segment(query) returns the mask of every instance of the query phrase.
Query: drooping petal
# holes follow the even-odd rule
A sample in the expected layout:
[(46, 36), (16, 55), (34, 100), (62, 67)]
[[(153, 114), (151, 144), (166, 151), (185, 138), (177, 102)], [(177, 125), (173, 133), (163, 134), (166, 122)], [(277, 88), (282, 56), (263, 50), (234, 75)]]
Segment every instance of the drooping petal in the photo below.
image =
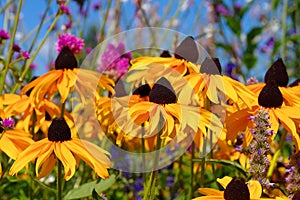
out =
[(258, 181), (254, 180), (250, 180), (248, 183), (248, 187), (250, 194), (250, 198), (253, 199), (260, 199), (262, 192), (262, 187), (260, 183)]
[(41, 168), (40, 170), (38, 175), (37, 173), (37, 177), (39, 178), (42, 178), (48, 175), (53, 169), (56, 163), (56, 157), (55, 159), (54, 154), (51, 154), (43, 163)]
[(217, 196), (222, 198), (220, 199), (224, 199), (223, 196), (223, 191), (215, 190), (217, 189), (207, 188), (198, 188), (198, 192), (201, 194), (208, 196)]
[(28, 147), (22, 152), (20, 153), (12, 166), (9, 172), (10, 175), (14, 175), (18, 172), (24, 167), (31, 161), (35, 159), (39, 154), (41, 151), (43, 146), (47, 144), (49, 142), (48, 139), (45, 138), (45, 139), (39, 141), (32, 144)]
[(61, 161), (64, 167), (65, 174), (64, 178), (68, 181), (74, 174), (75, 173), (76, 161), (73, 154), (71, 152), (66, 146), (65, 143), (67, 142), (55, 142), (54, 150), (55, 154), (60, 161)]

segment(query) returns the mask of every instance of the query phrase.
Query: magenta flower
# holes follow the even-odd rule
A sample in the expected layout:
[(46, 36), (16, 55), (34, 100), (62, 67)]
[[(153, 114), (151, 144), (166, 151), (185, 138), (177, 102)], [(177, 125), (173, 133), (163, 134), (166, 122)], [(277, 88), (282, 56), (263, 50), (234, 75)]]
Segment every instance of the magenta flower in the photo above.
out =
[(92, 7), (94, 10), (99, 10), (101, 6), (101, 3), (99, 2), (97, 2), (93, 4)]
[(20, 52), (21, 49), (19, 45), (15, 44), (13, 46), (13, 51), (18, 52)]
[(68, 33), (65, 34), (61, 35), (60, 35), (56, 44), (56, 49), (58, 53), (62, 50), (63, 47), (68, 46), (73, 53), (75, 54), (79, 54), (82, 49), (83, 49), (84, 45), (84, 40), (73, 35)]
[(9, 33), (2, 29), (0, 31), (0, 38), (4, 40), (6, 40), (10, 38), (10, 37)]
[(70, 15), (71, 14), (70, 10), (66, 5), (62, 4), (61, 6), (60, 4), (60, 10), (64, 12), (66, 15)]
[(229, 10), (224, 6), (222, 4), (218, 4), (216, 8), (216, 12), (220, 14), (220, 15), (227, 16), (231, 16), (231, 14)]
[(34, 63), (33, 62), (30, 66), (30, 69), (33, 70), (37, 68), (37, 65)]
[(22, 51), (21, 53), (23, 58), (24, 57), (25, 59), (29, 59), (30, 58), (30, 54), (26, 51)]
[(2, 123), (3, 127), (8, 128), (12, 128), (14, 124), (14, 120), (10, 118), (7, 118), (3, 120)]
[(125, 47), (124, 43), (120, 42), (116, 47), (112, 44), (108, 44), (107, 50), (104, 53), (101, 57), (101, 62), (98, 68), (99, 71), (104, 72), (110, 75), (116, 79), (120, 78), (122, 76), (128, 71), (130, 58), (132, 60), (132, 56), (130, 52), (126, 53), (125, 51)]

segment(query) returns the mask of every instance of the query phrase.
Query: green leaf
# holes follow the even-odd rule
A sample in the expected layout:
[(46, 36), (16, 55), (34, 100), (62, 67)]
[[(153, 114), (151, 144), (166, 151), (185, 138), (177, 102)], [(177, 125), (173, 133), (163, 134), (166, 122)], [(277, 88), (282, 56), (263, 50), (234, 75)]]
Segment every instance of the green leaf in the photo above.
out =
[(272, 0), (271, 3), (271, 7), (273, 11), (277, 9), (278, 6), (280, 1), (278, 0)]
[(98, 194), (103, 192), (108, 189), (115, 183), (116, 179), (115, 175), (111, 175), (108, 179), (102, 180), (95, 185), (95, 190)]
[(186, 198), (185, 194), (184, 193), (180, 193), (178, 197), (175, 199), (173, 200), (185, 200)]
[(246, 53), (242, 59), (243, 64), (247, 67), (248, 70), (252, 69), (255, 65), (257, 60), (257, 59), (253, 54), (249, 53), (247, 53), (247, 55)]
[(64, 199), (76, 199), (81, 198), (88, 197), (92, 195), (94, 188), (96, 192), (99, 193), (103, 192), (108, 189), (114, 184), (115, 180), (116, 180), (115, 175), (112, 175), (107, 179), (99, 181), (94, 181), (87, 183), (84, 184), (78, 187), (73, 189), (68, 192)]
[(255, 27), (253, 28), (248, 32), (247, 37), (247, 43), (252, 43), (252, 40), (262, 32), (263, 28), (264, 27)]
[(234, 34), (235, 33), (239, 38), (241, 34), (241, 31), (240, 20), (234, 17), (225, 17), (227, 24)]

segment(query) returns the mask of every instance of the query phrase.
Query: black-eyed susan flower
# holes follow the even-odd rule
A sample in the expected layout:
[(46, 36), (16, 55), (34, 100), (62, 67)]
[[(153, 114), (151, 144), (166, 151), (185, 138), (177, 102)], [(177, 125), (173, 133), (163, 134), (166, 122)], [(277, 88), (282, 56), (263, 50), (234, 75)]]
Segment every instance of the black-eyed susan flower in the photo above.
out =
[(49, 98), (58, 92), (61, 97), (61, 102), (64, 103), (71, 92), (75, 89), (80, 97), (84, 99), (85, 94), (88, 92), (92, 94), (96, 92), (95, 83), (98, 83), (101, 88), (108, 89), (112, 93), (114, 93), (113, 87), (114, 83), (112, 80), (94, 71), (83, 69), (79, 69), (77, 61), (74, 55), (70, 49), (65, 46), (61, 51), (56, 59), (55, 64), (55, 70), (52, 70), (41, 76), (37, 78), (25, 86), (22, 90), (23, 94), (32, 89), (30, 96), (31, 100), (37, 105), (45, 98)]
[(261, 106), (267, 111), (269, 116), (270, 128), (274, 133), (272, 137), (273, 138), (275, 137), (278, 130), (280, 123), (291, 134), (295, 143), (298, 152), (300, 145), (300, 139), (297, 128), (297, 123), (300, 119), (300, 108), (298, 107), (285, 105), (282, 95), (278, 87), (270, 83), (265, 86), (261, 91), (258, 97), (258, 104), (253, 106), (249, 108), (242, 109), (232, 114), (226, 118), (226, 123), (228, 134), (226, 139), (233, 141), (237, 135), (239, 131), (245, 131), (245, 145), (248, 146), (253, 138), (251, 131), (250, 131), (254, 126), (253, 122), (249, 120), (252, 116), (256, 115), (259, 111)]
[[(14, 160), (17, 158), (18, 154), (19, 154), (31, 144), (33, 143), (33, 140), (31, 139), (31, 135), (26, 132), (22, 130), (16, 129), (12, 129), (14, 124), (14, 120), (10, 118), (6, 118), (2, 119), (0, 116), (0, 152), (4, 152), (7, 156)], [(2, 174), (2, 170), (1, 161), (0, 164), (0, 177)], [(0, 114), (3, 118), (3, 114), (0, 113)]]
[(133, 76), (128, 76), (128, 82), (140, 81), (140, 77), (144, 77), (143, 78), (148, 81), (155, 82), (153, 79), (153, 73), (158, 77), (168, 77), (173, 75), (178, 76), (179, 73), (182, 77), (183, 75), (192, 73), (199, 72), (199, 66), (200, 65), (196, 64), (199, 56), (199, 54), (196, 43), (192, 37), (186, 37), (179, 45), (175, 50), (173, 58), (168, 52), (164, 51), (160, 57), (143, 56), (135, 59), (131, 60), (131, 67), (129, 68), (129, 72), (133, 72)]
[(161, 138), (170, 141), (176, 136), (179, 140), (185, 138), (190, 131), (197, 135), (201, 132), (199, 140), (204, 137), (207, 130), (219, 133), (222, 129), (222, 124), (219, 118), (210, 112), (197, 106), (193, 106), (186, 102), (191, 101), (186, 99), (185, 91), (180, 91), (178, 97), (171, 84), (166, 78), (162, 77), (154, 84), (149, 93), (149, 101), (141, 101), (133, 104), (128, 110), (130, 118), (138, 125), (146, 124), (149, 126), (145, 126), (145, 136), (151, 136), (161, 128), (162, 130)]
[(10, 174), (13, 175), (17, 174), (24, 167), (30, 162), (36, 160), (36, 173), (39, 178), (43, 177), (49, 174), (53, 169), (58, 158), (61, 161), (64, 168), (65, 175), (65, 179), (68, 180), (73, 176), (79, 164), (79, 158), (85, 162), (94, 170), (96, 174), (102, 178), (107, 178), (109, 175), (107, 169), (111, 165), (110, 160), (107, 156), (110, 154), (103, 150), (96, 145), (87, 141), (78, 139), (80, 138), (71, 137), (71, 132), (69, 127), (66, 122), (63, 118), (55, 118), (52, 122), (49, 128), (48, 133), (48, 137), (37, 142), (33, 143), (21, 153), (18, 156), (16, 160), (12, 166), (10, 170)]
[[(255, 99), (253, 94), (250, 90), (246, 88), (246, 86), (239, 82), (227, 76), (221, 74), (221, 66), (217, 58), (209, 59), (211, 58), (206, 58), (201, 65), (200, 69), (200, 73), (196, 73), (190, 74), (185, 77), (188, 82), (193, 89), (195, 93), (199, 96), (199, 99), (205, 99), (206, 97), (212, 102), (216, 104), (223, 103), (230, 99), (234, 103), (238, 103), (239, 101), (243, 102), (246, 106), (250, 107), (252, 103)], [(221, 96), (226, 97), (225, 99)]]
[[(248, 146), (253, 138), (251, 131), (250, 131), (254, 126), (253, 122), (249, 120), (251, 116), (258, 114), (260, 106), (264, 107), (268, 113), (269, 116), (270, 128), (275, 134), (273, 134), (272, 139), (275, 137), (278, 130), (280, 124), (292, 135), (297, 151), (299, 150), (300, 146), (300, 139), (298, 127), (300, 119), (300, 108), (296, 105), (291, 105), (289, 101), (285, 101), (284, 97), (279, 86), (287, 84), (287, 80), (277, 75), (281, 70), (283, 66), (276, 63), (270, 69), (271, 72), (267, 72), (265, 80), (266, 84), (259, 91), (256, 87), (256, 92), (254, 92), (256, 99), (255, 103), (252, 104), (252, 107), (248, 108), (244, 108), (234, 113), (231, 113), (226, 119), (226, 124), (228, 132), (227, 139), (233, 141), (237, 135), (239, 131), (245, 131), (245, 143), (244, 145)], [(278, 73), (274, 73), (275, 70)], [(282, 73), (283, 75), (286, 73)]]
[(204, 199), (211, 200), (238, 200), (236, 199), (243, 200), (258, 200), (271, 199), (284, 200), (284, 199), (280, 197), (272, 198), (261, 198), (262, 192), (262, 188), (259, 182), (258, 181), (254, 181), (250, 180), (247, 184), (244, 180), (237, 178), (233, 178), (226, 176), (221, 179), (218, 178), (217, 181), (220, 185), (221, 184), (224, 189), (224, 191), (220, 191), (215, 189), (209, 188), (200, 188), (199, 187), (198, 192), (204, 195), (206, 196), (204, 196), (195, 198), (192, 200), (200, 200)]
[[(6, 106), (4, 110), (6, 117), (15, 116), (21, 116), (21, 120), (19, 120), (18, 127), (22, 127), (26, 132), (30, 132), (30, 129), (33, 118), (34, 118), (35, 124), (34, 129), (34, 133), (36, 133), (45, 121), (47, 115), (52, 119), (56, 117), (60, 116), (61, 110), (59, 106), (45, 98), (40, 101), (38, 106), (32, 102), (27, 94), (22, 95), (12, 94), (5, 94), (1, 96), (2, 103)], [(64, 114), (70, 127), (73, 123), (72, 116), (66, 111), (64, 111)], [(22, 126), (19, 124), (22, 123)]]
[(251, 84), (247, 85), (247, 88), (251, 90), (254, 93), (258, 95), (264, 86), (274, 80), (282, 94), (283, 98), (285, 104), (291, 106), (295, 106), (299, 107), (300, 105), (300, 85), (297, 84), (288, 86), (288, 84), (289, 78), (287, 73), (285, 64), (281, 58), (280, 58), (274, 62), (265, 74), (264, 83), (259, 83)]

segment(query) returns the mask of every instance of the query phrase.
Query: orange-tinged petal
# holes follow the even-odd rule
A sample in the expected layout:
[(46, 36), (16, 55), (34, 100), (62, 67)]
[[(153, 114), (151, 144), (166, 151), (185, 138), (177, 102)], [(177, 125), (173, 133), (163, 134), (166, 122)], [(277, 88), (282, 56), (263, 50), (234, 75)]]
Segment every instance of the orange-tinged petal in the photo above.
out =
[(38, 175), (37, 176), (38, 178), (42, 178), (48, 175), (53, 169), (56, 163), (56, 157), (55, 159), (54, 154), (52, 154), (47, 158), (46, 159), (42, 165), (41, 169), (40, 170)]
[(56, 142), (54, 147), (54, 151), (59, 160), (61, 161), (64, 167), (65, 175), (66, 176), (64, 176), (67, 181), (75, 174), (76, 160), (70, 150), (67, 148), (66, 143), (67, 142)]
[(39, 171), (40, 167), (49, 157), (53, 152), (54, 147), (53, 143), (49, 143), (45, 144), (40, 153), (38, 156), (37, 160), (36, 161), (36, 174), (39, 175)]
[(66, 76), (67, 71), (65, 69), (64, 72), (59, 78), (57, 82), (57, 87), (59, 92), (61, 96), (61, 101), (63, 104), (66, 100), (70, 92), (69, 81), (67, 74)]
[(39, 141), (32, 144), (28, 147), (22, 152), (20, 153), (12, 166), (9, 172), (10, 175), (13, 175), (20, 171), (24, 167), (31, 161), (38, 157), (38, 156), (41, 151), (43, 146), (45, 145), (49, 142), (47, 138), (44, 139)]
[(250, 198), (253, 199), (259, 199), (261, 197), (262, 193), (262, 189), (261, 185), (258, 181), (252, 180), (251, 179), (248, 183), (248, 187), (250, 194)]
[(296, 126), (292, 119), (291, 119), (288, 117), (289, 113), (287, 113), (279, 109), (275, 109), (274, 111), (276, 115), (279, 119), (282, 125), (287, 129), (290, 134), (291, 132), (294, 141), (296, 145), (295, 144), (297, 151), (300, 149), (300, 139), (298, 134), (296, 130)]

